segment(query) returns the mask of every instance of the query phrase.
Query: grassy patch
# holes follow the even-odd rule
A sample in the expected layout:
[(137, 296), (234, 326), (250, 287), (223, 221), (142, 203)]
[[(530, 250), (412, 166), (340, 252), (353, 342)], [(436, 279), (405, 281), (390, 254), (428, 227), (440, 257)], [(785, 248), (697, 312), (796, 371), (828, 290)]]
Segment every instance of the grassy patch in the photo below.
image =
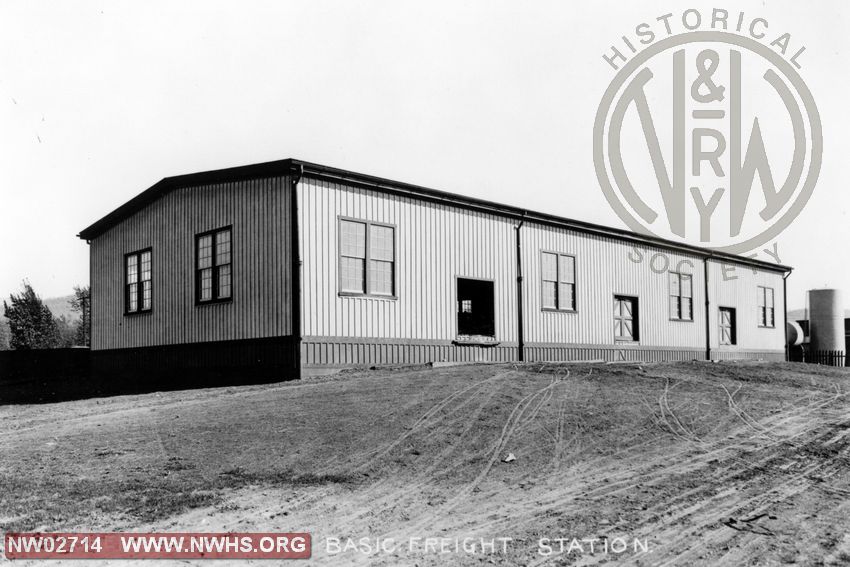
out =
[(306, 487), (330, 485), (353, 485), (361, 481), (362, 477), (351, 475), (300, 473), (288, 470), (257, 472), (236, 468), (230, 469), (207, 481), (191, 473), (193, 467), (182, 464), (172, 457), (166, 462), (165, 471), (157, 477), (153, 475), (111, 482), (100, 482), (89, 479), (55, 479), (48, 485), (28, 478), (0, 476), (0, 484), (6, 489), (0, 503), (4, 518), (0, 523), (0, 531), (29, 531), (37, 528), (59, 526), (88, 517), (105, 515), (120, 518), (131, 523), (149, 523), (197, 508), (216, 505), (222, 502), (223, 491), (248, 486), (287, 487)]

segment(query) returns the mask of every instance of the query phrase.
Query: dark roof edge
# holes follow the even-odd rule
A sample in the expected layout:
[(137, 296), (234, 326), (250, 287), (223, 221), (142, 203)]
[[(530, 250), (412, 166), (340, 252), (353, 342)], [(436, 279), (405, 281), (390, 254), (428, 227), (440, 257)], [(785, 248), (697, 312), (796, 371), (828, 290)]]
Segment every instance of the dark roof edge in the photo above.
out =
[(465, 196), (406, 183), (294, 159), (281, 160), (217, 170), (200, 172), (165, 178), (79, 233), (78, 237), (87, 240), (95, 238), (122, 220), (169, 192), (175, 188), (289, 174), (297, 169), (306, 176), (332, 181), (341, 182), (392, 194), (405, 195), (422, 200), (427, 200), (512, 218), (525, 220), (655, 247), (687, 253), (710, 259), (751, 266), (778, 272), (792, 272), (791, 267), (701, 247), (680, 243), (657, 237), (534, 211), (481, 199)]
[(293, 159), (287, 159), (223, 169), (199, 172), (164, 178), (138, 195), (81, 231), (77, 236), (82, 239), (89, 240), (95, 238), (136, 212), (176, 188), (257, 178), (286, 174), (292, 170)]

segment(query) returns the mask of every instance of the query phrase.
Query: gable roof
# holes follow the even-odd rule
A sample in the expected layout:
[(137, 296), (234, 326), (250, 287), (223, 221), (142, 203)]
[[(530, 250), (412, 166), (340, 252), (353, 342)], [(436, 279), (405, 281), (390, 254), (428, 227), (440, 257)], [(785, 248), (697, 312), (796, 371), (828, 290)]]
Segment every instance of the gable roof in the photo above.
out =
[(791, 267), (678, 242), (630, 231), (528, 210), (517, 207), (354, 172), (293, 159), (280, 160), (224, 169), (193, 173), (165, 178), (81, 231), (77, 237), (88, 241), (93, 240), (114, 226), (175, 189), (194, 186), (287, 175), (294, 175), (357, 186), (377, 191), (489, 213), (517, 220), (525, 220), (649, 246), (692, 254), (704, 258), (712, 258), (778, 272), (791, 272)]

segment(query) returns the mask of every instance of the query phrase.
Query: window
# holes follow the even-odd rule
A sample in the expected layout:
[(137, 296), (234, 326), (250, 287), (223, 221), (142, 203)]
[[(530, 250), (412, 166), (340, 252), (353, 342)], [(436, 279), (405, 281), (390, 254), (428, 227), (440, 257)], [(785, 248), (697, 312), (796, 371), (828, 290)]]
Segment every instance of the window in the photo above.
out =
[(634, 297), (614, 296), (614, 335), (616, 340), (629, 341), (639, 341), (638, 299)]
[(228, 227), (196, 235), (196, 304), (202, 304), (213, 303), (232, 300), (233, 292), (232, 269), (232, 227)]
[(340, 292), (344, 294), (369, 295), (391, 297), (395, 296), (395, 256), (394, 227), (370, 222), (340, 219), (339, 228), (339, 248), (340, 252), (339, 273)]
[(771, 328), (775, 327), (774, 306), (774, 289), (769, 287), (758, 286), (757, 291), (757, 309), (758, 325), (761, 327), (767, 327)]
[(494, 285), (492, 281), (461, 278), (457, 278), (458, 325), (458, 335), (472, 336), (495, 337), (495, 318)]
[(569, 311), (575, 310), (575, 257), (568, 255), (547, 252), (543, 252), (541, 257), (542, 287), (542, 309)]
[(152, 253), (151, 248), (125, 255), (125, 289), (124, 300), (125, 314), (132, 314), (150, 312), (152, 308)]
[(736, 314), (734, 308), (723, 307), (719, 307), (719, 343), (722, 345), (736, 345)]
[(669, 302), (670, 308), (670, 319), (674, 320), (693, 321), (692, 278), (691, 274), (685, 274), (674, 272), (670, 272), (670, 282), (669, 286), (670, 292)]

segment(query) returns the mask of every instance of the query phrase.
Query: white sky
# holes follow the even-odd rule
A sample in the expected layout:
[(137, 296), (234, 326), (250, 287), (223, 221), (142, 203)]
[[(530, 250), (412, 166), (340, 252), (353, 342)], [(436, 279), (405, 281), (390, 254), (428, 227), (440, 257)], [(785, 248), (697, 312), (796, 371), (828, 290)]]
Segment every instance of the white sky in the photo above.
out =
[[(600, 57), (624, 34), (633, 34), (636, 24), (692, 6), (709, 15), (713, 3), (705, 2), (484, 2), (182, 2), (43, 2), (30, 0), (0, 4), (0, 295), (7, 297), (26, 276), (43, 297), (62, 295), (88, 280), (88, 247), (74, 235), (102, 216), (165, 176), (292, 157), (623, 228), (603, 196), (594, 173), (591, 151), (592, 124), (599, 100), (615, 73)], [(801, 73), (818, 103), (824, 129), (824, 164), (813, 198), (798, 219), (776, 239), (782, 262), (796, 267), (789, 281), (789, 308), (802, 306), (804, 289), (828, 286), (850, 289), (847, 164), (850, 88), (850, 22), (844, 0), (815, 2), (735, 2), (735, 9), (769, 21), (769, 35), (790, 31), (793, 46), (805, 45)]]

